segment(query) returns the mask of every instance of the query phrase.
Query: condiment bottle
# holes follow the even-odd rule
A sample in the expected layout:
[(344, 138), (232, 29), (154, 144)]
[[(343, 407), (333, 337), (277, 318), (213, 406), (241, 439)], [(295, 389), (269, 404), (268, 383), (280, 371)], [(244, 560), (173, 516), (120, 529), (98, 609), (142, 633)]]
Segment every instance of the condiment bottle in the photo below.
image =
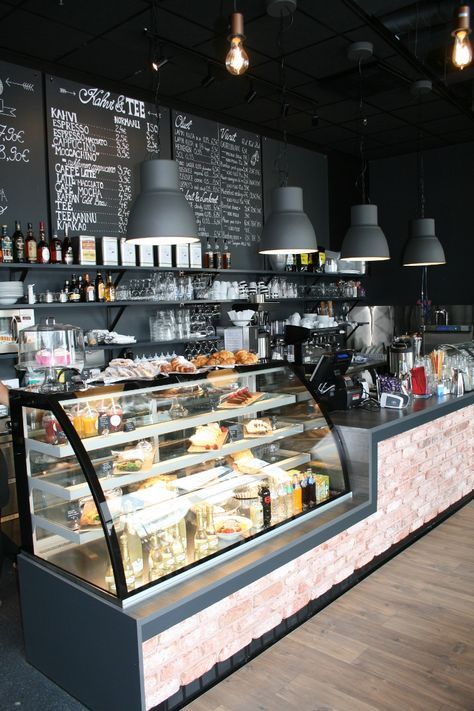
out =
[(219, 540), (216, 533), (214, 519), (214, 513), (212, 505), (207, 505), (205, 510), (206, 512), (206, 532), (209, 552), (213, 552), (217, 549), (219, 544)]
[(293, 477), (293, 504), (294, 512), (298, 513), (302, 511), (302, 491), (298, 476), (296, 472)]

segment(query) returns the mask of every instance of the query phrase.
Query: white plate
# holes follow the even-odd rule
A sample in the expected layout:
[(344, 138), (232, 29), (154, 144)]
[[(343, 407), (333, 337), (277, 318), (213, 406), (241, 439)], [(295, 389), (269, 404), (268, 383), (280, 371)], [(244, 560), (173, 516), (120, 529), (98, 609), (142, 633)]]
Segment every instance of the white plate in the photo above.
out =
[[(214, 521), (215, 525), (216, 533), (219, 539), (229, 542), (237, 540), (239, 538), (249, 531), (252, 526), (252, 523), (250, 519), (246, 517), (235, 515), (230, 515), (224, 516), (215, 517)], [(230, 533), (221, 533), (218, 531), (219, 527), (227, 521), (232, 521), (237, 523), (240, 525), (242, 530)]]

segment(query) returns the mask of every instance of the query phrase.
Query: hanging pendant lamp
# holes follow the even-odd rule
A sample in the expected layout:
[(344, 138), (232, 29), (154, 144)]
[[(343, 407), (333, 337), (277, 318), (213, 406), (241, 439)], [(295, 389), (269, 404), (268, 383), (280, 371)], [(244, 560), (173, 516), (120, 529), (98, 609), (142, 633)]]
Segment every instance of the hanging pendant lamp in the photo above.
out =
[[(403, 266), (417, 267), (438, 266), (446, 263), (444, 250), (435, 233), (435, 219), (424, 217), (425, 200), (424, 185), (424, 170), (422, 148), (421, 143), (422, 139), (420, 130), (418, 138), (417, 164), (418, 176), (418, 193), (420, 217), (411, 221), (409, 238), (404, 249), (402, 261)], [(418, 123), (420, 124), (421, 117), (420, 112), (420, 105), (421, 97), (432, 89), (432, 84), (430, 80), (419, 80), (414, 82), (411, 89), (412, 93), (418, 97)]]
[(259, 250), (260, 254), (297, 254), (314, 252), (318, 251), (315, 233), (309, 218), (303, 210), (303, 191), (301, 187), (279, 187), (272, 190), (272, 210), (269, 217), (266, 221), (262, 232)]
[(403, 256), (403, 266), (431, 266), (446, 264), (444, 249), (435, 234), (435, 221), (431, 218), (419, 218), (411, 221), (410, 226), (410, 236), (405, 248)]
[(378, 224), (378, 209), (376, 205), (368, 204), (360, 204), (351, 207), (351, 224), (344, 238), (340, 257), (342, 260), (359, 261), (382, 261), (390, 259), (389, 247), (385, 236), (382, 230)]
[(126, 238), (127, 242), (139, 245), (174, 245), (199, 241), (196, 221), (191, 207), (180, 189), (178, 167), (177, 161), (160, 158), (160, 111), (158, 100), (161, 72), (166, 63), (161, 55), (159, 43), (158, 20), (158, 0), (153, 0), (150, 8), (152, 30), (149, 34), (152, 75), (152, 85), (156, 116), (156, 149), (157, 158), (143, 161), (140, 165), (140, 190), (131, 207), (128, 220)]
[(140, 166), (140, 175), (141, 189), (131, 208), (127, 228), (127, 241), (134, 244), (172, 245), (195, 242), (199, 240), (197, 233), (197, 226), (194, 214), (179, 186), (178, 166), (175, 160), (155, 159), (142, 162)]
[[(345, 235), (341, 249), (340, 260), (361, 261), (385, 261), (390, 259), (389, 247), (385, 236), (378, 223), (378, 210), (377, 206), (366, 202), (366, 186), (365, 182), (366, 162), (364, 154), (364, 138), (361, 132), (360, 141), (361, 173), (360, 177), (362, 185), (362, 204), (351, 206), (351, 224)], [(362, 61), (370, 59), (373, 53), (373, 43), (360, 41), (352, 44), (348, 49), (348, 58), (352, 61), (357, 61), (359, 69), (359, 100), (360, 122), (363, 123), (362, 77)]]
[[(296, 7), (296, 0), (267, 0), (267, 13), (272, 17), (280, 17), (280, 28), (278, 36), (278, 46), (280, 50), (281, 118), (283, 145), (277, 158), (278, 170), (280, 177), (280, 186), (272, 191), (271, 204), (271, 212), (264, 225), (260, 240), (259, 253), (269, 255), (314, 253), (318, 251), (317, 241), (314, 229), (308, 217), (303, 209), (303, 192), (302, 187), (288, 186), (287, 143), (286, 118), (289, 105), (286, 99), (286, 87), (285, 58), (283, 48), (283, 33), (292, 23), (292, 15)], [(290, 22), (285, 29), (284, 22), (286, 17), (290, 17)]]

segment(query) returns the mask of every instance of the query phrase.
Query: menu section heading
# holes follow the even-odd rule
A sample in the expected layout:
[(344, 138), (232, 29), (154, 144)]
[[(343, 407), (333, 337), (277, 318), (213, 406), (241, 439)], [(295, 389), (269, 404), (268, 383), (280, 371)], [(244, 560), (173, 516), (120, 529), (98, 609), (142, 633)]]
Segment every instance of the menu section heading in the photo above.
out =
[(172, 124), (175, 156), (179, 166), (181, 187), (195, 214), (201, 238), (226, 238), (232, 247), (252, 247), (259, 238), (262, 227), (261, 143), (259, 135), (231, 127), (181, 112), (173, 111)]
[[(95, 87), (89, 87), (52, 76), (46, 76), (46, 107), (50, 187), (53, 225), (61, 232), (67, 225), (72, 233), (120, 236), (125, 234), (131, 203), (139, 189), (138, 166), (142, 160), (158, 157), (158, 125), (155, 107), (142, 101)], [(161, 110), (160, 127), (169, 124), (168, 110)]]

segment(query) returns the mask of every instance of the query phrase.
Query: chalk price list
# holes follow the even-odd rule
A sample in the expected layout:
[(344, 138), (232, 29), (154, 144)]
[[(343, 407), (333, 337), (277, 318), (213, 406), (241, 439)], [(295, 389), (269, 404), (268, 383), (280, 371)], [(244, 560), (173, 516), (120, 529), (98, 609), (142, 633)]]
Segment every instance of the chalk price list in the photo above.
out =
[(17, 129), (6, 124), (0, 124), (0, 161), (19, 163), (29, 163), (30, 149), (25, 146), (25, 131)]

